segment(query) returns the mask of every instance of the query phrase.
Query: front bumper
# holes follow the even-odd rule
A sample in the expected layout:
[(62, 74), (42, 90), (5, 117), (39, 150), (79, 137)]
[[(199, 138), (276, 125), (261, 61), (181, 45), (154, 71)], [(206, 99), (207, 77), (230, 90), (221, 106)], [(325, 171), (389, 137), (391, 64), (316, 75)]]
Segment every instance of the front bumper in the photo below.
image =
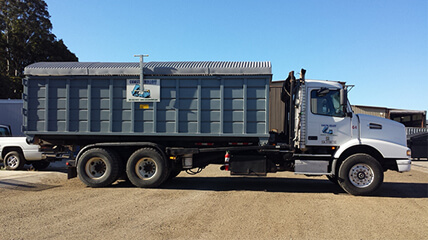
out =
[(409, 159), (406, 159), (402, 160), (396, 160), (398, 171), (399, 172), (406, 172), (411, 170), (411, 160)]

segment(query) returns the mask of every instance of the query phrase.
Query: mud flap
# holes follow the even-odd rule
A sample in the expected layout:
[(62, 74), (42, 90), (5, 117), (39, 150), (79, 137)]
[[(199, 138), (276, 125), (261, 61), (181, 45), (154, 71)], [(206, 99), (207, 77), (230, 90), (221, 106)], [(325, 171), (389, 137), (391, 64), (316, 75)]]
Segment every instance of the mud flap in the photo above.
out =
[(77, 177), (77, 169), (75, 163), (76, 163), (75, 160), (69, 160), (68, 162), (67, 160), (66, 166), (67, 164), (67, 169), (68, 175), (67, 173), (67, 178), (70, 179)]

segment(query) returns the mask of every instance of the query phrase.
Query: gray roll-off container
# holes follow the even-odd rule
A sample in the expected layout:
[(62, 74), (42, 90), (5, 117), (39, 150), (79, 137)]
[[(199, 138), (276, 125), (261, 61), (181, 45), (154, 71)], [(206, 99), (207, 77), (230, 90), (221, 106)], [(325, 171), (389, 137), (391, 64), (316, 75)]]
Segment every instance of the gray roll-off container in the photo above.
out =
[[(171, 141), (174, 146), (198, 142), (219, 142), (249, 141), (256, 142), (269, 137), (268, 129), (269, 87), (272, 78), (270, 62), (144, 62), (144, 85), (138, 89), (132, 87), (138, 83), (141, 72), (139, 63), (66, 62), (40, 62), (25, 67), (24, 92), (24, 119), (23, 130), (26, 135), (52, 143), (84, 145), (94, 143), (118, 141)], [(154, 98), (143, 98), (142, 89), (151, 85), (151, 94)]]

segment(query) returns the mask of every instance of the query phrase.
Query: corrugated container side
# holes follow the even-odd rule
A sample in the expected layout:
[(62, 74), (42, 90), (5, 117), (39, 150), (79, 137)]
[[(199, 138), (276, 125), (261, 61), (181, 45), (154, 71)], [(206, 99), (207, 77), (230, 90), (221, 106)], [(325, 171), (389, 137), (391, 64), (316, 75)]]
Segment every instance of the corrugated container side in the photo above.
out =
[(137, 76), (28, 76), (24, 81), (24, 132), (28, 135), (56, 134), (61, 135), (112, 135), (173, 136), (222, 136), (245, 137), (268, 137), (269, 91), (269, 86), (271, 75), (242, 76), (238, 75), (224, 76), (151, 76), (144, 79), (160, 79), (160, 90), (161, 98), (160, 102), (127, 102), (126, 95), (126, 89), (127, 79), (139, 77)]

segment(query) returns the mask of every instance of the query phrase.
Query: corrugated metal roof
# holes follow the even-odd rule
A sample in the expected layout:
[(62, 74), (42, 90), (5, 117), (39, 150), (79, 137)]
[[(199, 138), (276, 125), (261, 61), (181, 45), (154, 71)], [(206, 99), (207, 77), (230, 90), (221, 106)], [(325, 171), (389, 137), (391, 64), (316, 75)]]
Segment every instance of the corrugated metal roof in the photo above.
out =
[[(271, 62), (232, 62), (210, 61), (202, 61), (200, 62), (148, 62), (144, 63), (144, 74), (147, 75), (248, 75), (271, 74)], [(139, 62), (123, 62), (119, 63), (109, 62), (39, 62), (27, 66), (24, 71), (24, 75), (43, 76), (85, 75), (140, 75)]]
[(419, 114), (426, 115), (426, 111), (422, 110), (413, 110), (397, 109), (389, 109), (390, 114)]

